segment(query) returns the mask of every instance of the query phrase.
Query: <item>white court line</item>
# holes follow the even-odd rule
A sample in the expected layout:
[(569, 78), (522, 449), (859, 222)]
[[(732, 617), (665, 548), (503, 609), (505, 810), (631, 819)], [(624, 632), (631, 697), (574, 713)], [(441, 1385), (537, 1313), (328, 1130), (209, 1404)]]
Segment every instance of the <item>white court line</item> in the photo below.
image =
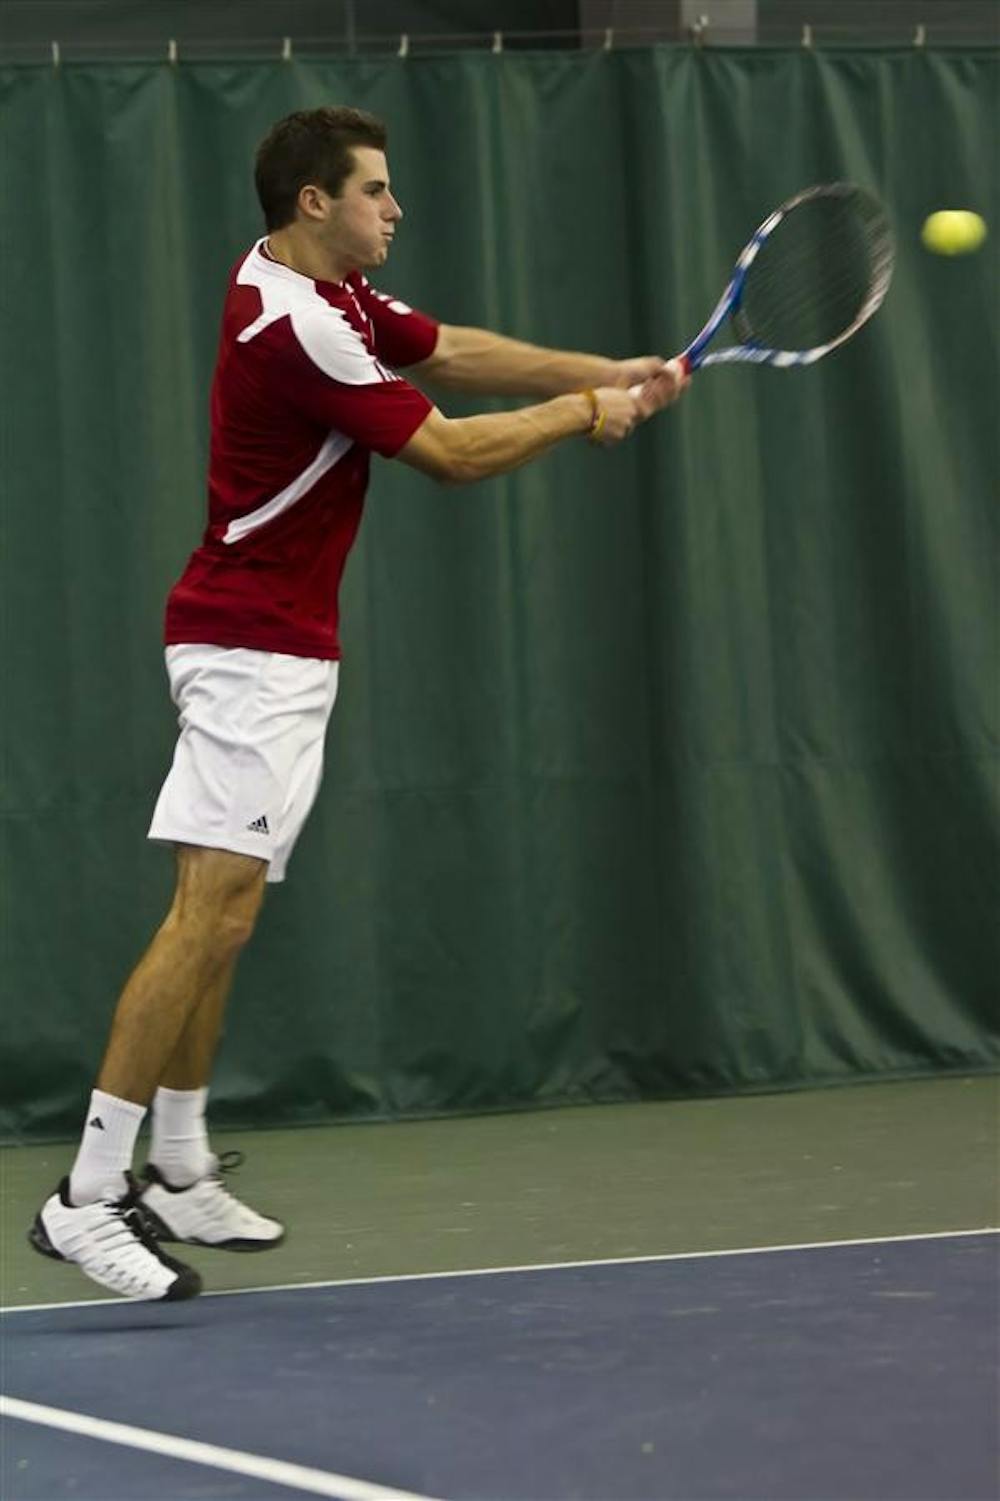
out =
[[(225, 1289), (203, 1293), (200, 1300), (236, 1296), (252, 1296), (263, 1293), (374, 1285), (390, 1283), (566, 1270), (720, 1258), (797, 1251), (961, 1238), (1000, 1233), (1000, 1226), (983, 1226), (971, 1229), (813, 1242), (656, 1254), (639, 1256), (450, 1270), (267, 1285), (250, 1288)], [(93, 1299), (0, 1307), (0, 1315), (92, 1307), (105, 1307), (138, 1301), (124, 1298)]]
[(91, 1438), (239, 1474), (338, 1501), (435, 1501), (431, 1497), (329, 1472), (150, 1430), (104, 1420), (73, 1411), (50, 1407), (0, 1395), (0, 1416), (37, 1424)]

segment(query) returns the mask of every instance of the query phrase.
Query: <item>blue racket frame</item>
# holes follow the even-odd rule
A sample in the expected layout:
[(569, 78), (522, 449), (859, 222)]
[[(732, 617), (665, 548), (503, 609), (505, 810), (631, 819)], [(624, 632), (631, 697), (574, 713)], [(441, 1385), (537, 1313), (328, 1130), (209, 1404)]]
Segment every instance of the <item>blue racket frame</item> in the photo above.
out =
[(769, 365), (779, 368), (794, 368), (812, 364), (846, 341), (873, 315), (884, 299), (891, 280), (894, 258), (891, 240), (887, 234), (883, 253), (878, 261), (869, 293), (851, 324), (834, 340), (807, 350), (794, 351), (773, 349), (758, 345), (742, 343), (708, 352), (708, 347), (724, 322), (739, 307), (749, 271), (761, 248), (788, 213), (805, 201), (819, 197), (856, 195), (861, 192), (853, 183), (819, 184), (804, 190), (785, 202), (762, 222), (740, 254), (730, 281), (705, 325), (683, 352), (676, 357), (686, 374), (713, 364), (741, 362)]

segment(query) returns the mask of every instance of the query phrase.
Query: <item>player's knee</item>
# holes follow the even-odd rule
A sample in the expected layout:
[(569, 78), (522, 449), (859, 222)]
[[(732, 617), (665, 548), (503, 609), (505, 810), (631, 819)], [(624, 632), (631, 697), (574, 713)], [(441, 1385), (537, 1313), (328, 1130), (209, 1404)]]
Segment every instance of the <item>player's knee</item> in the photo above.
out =
[(213, 927), (218, 947), (226, 954), (239, 951), (249, 940), (253, 933), (263, 897), (264, 876), (262, 872), (251, 877), (236, 880), (226, 889), (220, 893), (215, 912)]
[(257, 907), (249, 908), (244, 904), (237, 904), (224, 908), (217, 916), (213, 929), (216, 947), (222, 958), (241, 951), (251, 937), (256, 923)]
[(260, 901), (248, 899), (245, 892), (198, 906), (186, 902), (174, 907), (167, 922), (184, 946), (201, 952), (206, 959), (222, 962), (233, 957), (247, 944), (254, 930)]
[(189, 940), (221, 959), (232, 956), (246, 944), (252, 935), (263, 897), (266, 866), (263, 862), (211, 851), (212, 858), (200, 859), (185, 857), (181, 860), (180, 876), (170, 920), (183, 931)]

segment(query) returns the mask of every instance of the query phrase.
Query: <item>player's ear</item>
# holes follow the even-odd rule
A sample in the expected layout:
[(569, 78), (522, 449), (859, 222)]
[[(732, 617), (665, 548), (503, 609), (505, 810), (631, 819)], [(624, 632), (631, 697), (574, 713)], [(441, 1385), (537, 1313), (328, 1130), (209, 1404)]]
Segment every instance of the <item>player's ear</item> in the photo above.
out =
[(313, 222), (325, 219), (328, 215), (331, 200), (324, 190), (315, 184), (304, 184), (299, 191), (297, 201), (298, 208), (303, 217)]

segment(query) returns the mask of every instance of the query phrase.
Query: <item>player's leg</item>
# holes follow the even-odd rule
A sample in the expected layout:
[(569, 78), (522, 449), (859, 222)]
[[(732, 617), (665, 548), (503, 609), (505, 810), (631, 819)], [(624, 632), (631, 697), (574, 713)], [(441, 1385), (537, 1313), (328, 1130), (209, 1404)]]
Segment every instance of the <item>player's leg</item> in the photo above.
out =
[(236, 967), (235, 956), (219, 972), (206, 989), (201, 1000), (187, 1021), (152, 1101), (149, 1160), (173, 1186), (188, 1186), (209, 1172), (213, 1166), (205, 1116), (209, 1082)]
[(201, 1000), (187, 1021), (160, 1082), (160, 1087), (179, 1093), (196, 1091), (208, 1085), (222, 1030), (225, 1013), (235, 974), (236, 960), (235, 955), (219, 972), (207, 988)]
[(196, 1274), (165, 1255), (150, 1235), (148, 1224), (135, 1209), (139, 1191), (128, 1175), (136, 1137), (158, 1079), (168, 1066), (189, 1017), (217, 980), (234, 965), (236, 954), (250, 935), (262, 897), (266, 865), (260, 860), (219, 850), (187, 849), (180, 853), (177, 888), (170, 912), (127, 983), (119, 1001), (73, 1171), (41, 1209), (31, 1233), (32, 1244), (46, 1255), (76, 1261), (94, 1280), (128, 1296), (174, 1299), (189, 1296), (201, 1286)]
[[(268, 852), (267, 882), (283, 882), (287, 864), (321, 781), (324, 737), (337, 689), (337, 663), (246, 651), (226, 652), (195, 648), (172, 654), (172, 685), (182, 714), (182, 733), (173, 770), (159, 802), (150, 835), (174, 838), (193, 806), (211, 820), (220, 838), (239, 840)], [(232, 1250), (261, 1250), (277, 1245), (284, 1235), (282, 1224), (243, 1205), (224, 1185), (219, 1172), (232, 1164), (211, 1154), (205, 1115), (209, 1071), (220, 1031), (227, 980), (221, 973), (188, 1023), (153, 1099), (150, 1156), (142, 1202), (161, 1237)], [(223, 753), (228, 729), (238, 718), (225, 700), (236, 675), (253, 684), (253, 693), (243, 692), (243, 703), (252, 702), (253, 714), (241, 713), (236, 761), (238, 775), (226, 774), (216, 758)], [(189, 693), (191, 668), (197, 671), (198, 696)], [(222, 788), (228, 789), (225, 804), (218, 799)]]
[(140, 1201), (147, 1219), (160, 1241), (182, 1241), (221, 1249), (247, 1251), (274, 1248), (284, 1239), (284, 1225), (241, 1202), (225, 1185), (221, 1174), (233, 1165), (231, 1158), (220, 1159), (211, 1151), (205, 1113), (211, 1072), (236, 965), (235, 954), (215, 975), (185, 1025), (152, 1101), (152, 1129), (148, 1161), (143, 1171), (144, 1186)]
[(210, 992), (217, 993), (253, 930), (263, 896), (267, 866), (263, 860), (225, 850), (182, 847), (178, 851), (178, 878), (173, 903), (165, 920), (122, 991), (96, 1087), (105, 1093), (146, 1107), (175, 1054), (181, 1035)]

